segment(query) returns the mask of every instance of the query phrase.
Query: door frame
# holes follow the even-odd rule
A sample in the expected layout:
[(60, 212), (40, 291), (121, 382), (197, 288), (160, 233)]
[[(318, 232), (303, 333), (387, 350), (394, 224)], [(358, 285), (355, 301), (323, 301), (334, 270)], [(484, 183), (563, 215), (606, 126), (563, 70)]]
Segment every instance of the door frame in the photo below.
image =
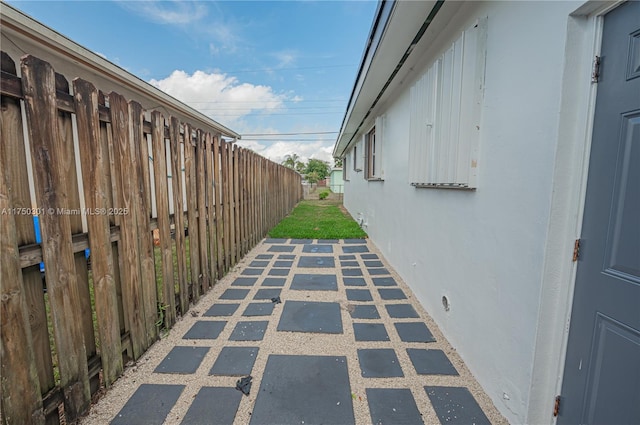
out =
[(552, 188), (553, 192), (549, 216), (538, 316), (534, 360), (531, 371), (531, 381), (527, 419), (527, 423), (555, 423), (557, 419), (553, 416), (555, 397), (561, 393), (576, 278), (577, 263), (572, 261), (575, 240), (580, 238), (584, 209), (596, 101), (597, 85), (591, 83), (591, 73), (595, 56), (600, 56), (604, 15), (624, 2), (624, 0), (608, 1), (589, 0), (585, 2), (567, 17), (567, 37), (565, 41), (565, 64), (562, 76), (560, 113)]

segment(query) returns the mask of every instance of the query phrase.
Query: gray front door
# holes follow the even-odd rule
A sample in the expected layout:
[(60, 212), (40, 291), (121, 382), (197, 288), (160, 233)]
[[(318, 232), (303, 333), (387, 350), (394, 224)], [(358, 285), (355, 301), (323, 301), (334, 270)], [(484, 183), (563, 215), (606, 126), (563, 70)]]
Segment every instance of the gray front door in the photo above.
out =
[(581, 243), (562, 390), (558, 424), (640, 424), (640, 1), (630, 1), (609, 12), (604, 19), (600, 74), (598, 86)]

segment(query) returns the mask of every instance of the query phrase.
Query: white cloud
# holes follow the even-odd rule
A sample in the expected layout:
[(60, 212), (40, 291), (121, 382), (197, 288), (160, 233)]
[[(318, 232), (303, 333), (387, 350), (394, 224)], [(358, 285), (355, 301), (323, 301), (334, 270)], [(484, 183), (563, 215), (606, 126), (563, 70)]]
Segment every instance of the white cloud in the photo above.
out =
[(229, 126), (236, 124), (242, 117), (257, 111), (268, 113), (277, 109), (283, 109), (287, 95), (275, 93), (270, 86), (241, 83), (237, 78), (215, 72), (209, 73), (202, 71), (195, 71), (192, 75), (180, 70), (175, 70), (169, 77), (159, 80), (152, 79), (150, 83), (174, 97), (193, 107), (215, 120)]
[(246, 140), (242, 139), (236, 142), (238, 145), (250, 149), (263, 156), (275, 162), (280, 163), (284, 160), (287, 155), (297, 154), (302, 162), (306, 162), (308, 159), (313, 158), (326, 161), (333, 165), (333, 159), (331, 155), (333, 148), (334, 140), (319, 140), (312, 142), (281, 141), (269, 142), (258, 141), (249, 139)]

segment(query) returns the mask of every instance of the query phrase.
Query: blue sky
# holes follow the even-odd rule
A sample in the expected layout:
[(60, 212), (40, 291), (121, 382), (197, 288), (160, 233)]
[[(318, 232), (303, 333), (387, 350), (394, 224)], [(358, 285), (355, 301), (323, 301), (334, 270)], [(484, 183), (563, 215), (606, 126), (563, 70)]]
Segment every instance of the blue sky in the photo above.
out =
[[(19, 1), (9, 0), (10, 4), (81, 45), (97, 53), (243, 135), (240, 143), (275, 161), (281, 161), (285, 155), (295, 153), (305, 159), (311, 157), (329, 160), (358, 68), (377, 4), (376, 0), (344, 1), (172, 1)], [(294, 136), (247, 136), (251, 134), (278, 134), (298, 133)], [(315, 132), (336, 132), (332, 134), (299, 134)]]

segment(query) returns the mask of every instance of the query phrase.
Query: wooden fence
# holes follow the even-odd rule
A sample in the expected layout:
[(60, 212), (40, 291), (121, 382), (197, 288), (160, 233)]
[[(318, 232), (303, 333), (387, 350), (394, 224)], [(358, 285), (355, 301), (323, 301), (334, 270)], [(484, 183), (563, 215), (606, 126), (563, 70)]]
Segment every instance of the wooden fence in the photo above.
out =
[[(19, 79), (13, 59), (2, 53), (0, 169), (0, 241), (2, 418), (6, 424), (60, 423), (59, 411), (71, 422), (88, 409), (92, 395), (102, 386), (109, 387), (121, 374), (128, 360), (135, 360), (224, 274), (264, 237), (268, 230), (290, 211), (302, 196), (299, 174), (222, 139), (221, 135), (163, 114), (159, 110), (145, 111), (139, 103), (113, 92), (104, 94), (87, 81), (75, 78), (71, 85), (46, 62), (30, 55), (21, 58)], [(42, 242), (37, 244), (33, 214), (38, 216)]]

